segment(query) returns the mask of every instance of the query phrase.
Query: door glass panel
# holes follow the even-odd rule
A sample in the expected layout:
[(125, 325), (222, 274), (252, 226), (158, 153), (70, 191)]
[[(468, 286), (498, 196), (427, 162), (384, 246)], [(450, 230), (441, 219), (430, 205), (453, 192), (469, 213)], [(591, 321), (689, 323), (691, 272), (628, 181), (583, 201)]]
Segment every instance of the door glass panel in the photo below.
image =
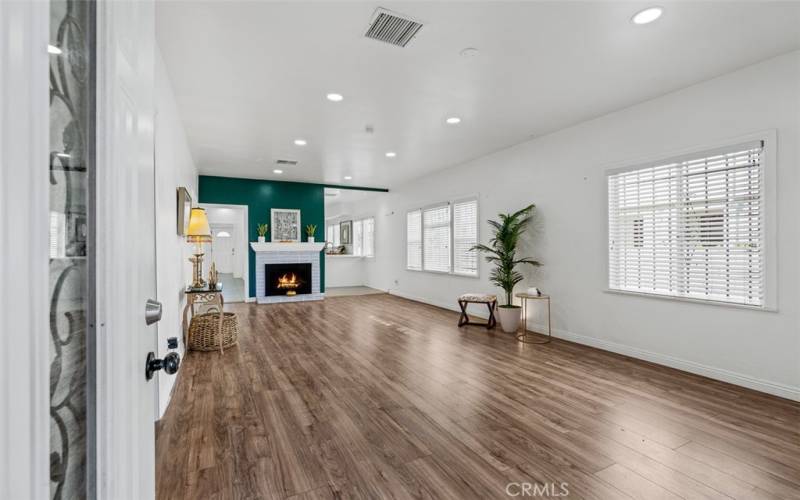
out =
[(94, 86), (92, 81), (93, 49), (93, 3), (79, 0), (50, 0), (50, 38), (48, 50), (50, 61), (50, 145), (49, 166), (50, 304), (50, 495), (52, 499), (74, 499), (87, 497), (87, 309), (89, 294), (90, 257), (87, 246), (89, 239), (89, 182), (93, 145)]

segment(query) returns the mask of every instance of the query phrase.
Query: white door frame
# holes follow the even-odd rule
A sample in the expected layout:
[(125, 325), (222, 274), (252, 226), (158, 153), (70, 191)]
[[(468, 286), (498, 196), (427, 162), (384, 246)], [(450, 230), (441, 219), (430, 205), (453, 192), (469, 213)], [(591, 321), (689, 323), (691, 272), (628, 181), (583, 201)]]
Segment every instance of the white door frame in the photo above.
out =
[(249, 220), (248, 205), (226, 204), (204, 203), (198, 201), (198, 206), (204, 208), (229, 208), (243, 211), (243, 234), (239, 236), (239, 240), (237, 243), (237, 251), (243, 251), (245, 268), (243, 273), (245, 302), (253, 302), (255, 298), (251, 298), (249, 292), (249, 265), (250, 261), (249, 230)]
[(48, 244), (49, 194), (48, 152), (49, 148), (49, 58), (47, 51), (49, 36), (49, 3), (44, 1), (12, 2), (0, 1), (0, 134), (0, 272), (5, 286), (0, 287), (0, 313), (3, 320), (0, 335), (0, 405), (0, 498), (49, 498), (49, 318)]

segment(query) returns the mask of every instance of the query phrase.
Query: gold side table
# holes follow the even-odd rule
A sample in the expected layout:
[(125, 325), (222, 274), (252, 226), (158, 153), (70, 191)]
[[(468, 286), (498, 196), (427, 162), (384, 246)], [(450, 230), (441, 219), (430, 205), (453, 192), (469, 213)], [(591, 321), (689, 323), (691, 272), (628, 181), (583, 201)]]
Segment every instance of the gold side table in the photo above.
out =
[[(517, 293), (516, 297), (520, 298), (522, 303), (522, 324), (521, 331), (516, 336), (517, 340), (524, 343), (535, 344), (545, 344), (551, 342), (551, 328), (550, 295), (533, 295), (526, 293)], [(533, 337), (528, 337), (532, 333), (540, 335), (546, 335), (543, 333), (534, 331), (530, 332), (527, 329), (527, 300), (547, 300), (547, 309), (548, 319), (547, 326), (548, 330), (546, 339), (542, 340), (533, 340)]]

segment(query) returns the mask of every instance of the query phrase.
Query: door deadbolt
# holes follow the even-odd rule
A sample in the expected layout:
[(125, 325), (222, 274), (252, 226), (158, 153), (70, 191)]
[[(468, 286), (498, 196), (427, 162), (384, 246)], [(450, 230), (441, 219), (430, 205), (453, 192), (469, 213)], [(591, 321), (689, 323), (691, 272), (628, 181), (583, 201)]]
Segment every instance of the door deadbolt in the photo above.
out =
[(154, 299), (149, 299), (146, 301), (145, 312), (145, 320), (147, 325), (150, 325), (160, 320), (162, 316), (162, 304)]

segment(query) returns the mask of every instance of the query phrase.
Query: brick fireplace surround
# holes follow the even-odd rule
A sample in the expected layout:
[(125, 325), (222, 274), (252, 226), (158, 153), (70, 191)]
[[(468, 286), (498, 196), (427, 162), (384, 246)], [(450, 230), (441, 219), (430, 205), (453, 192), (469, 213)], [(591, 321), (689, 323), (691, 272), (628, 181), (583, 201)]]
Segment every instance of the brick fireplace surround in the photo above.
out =
[[(293, 302), (298, 302), (324, 299), (324, 293), (320, 292), (320, 258), (324, 243), (316, 243), (299, 242), (295, 243), (249, 243), (256, 254), (255, 266), (255, 273), (256, 303), (263, 304)], [(288, 264), (290, 263), (311, 263), (311, 271), (312, 289), (310, 294), (300, 294), (293, 296), (267, 296), (265, 289), (265, 264)]]

